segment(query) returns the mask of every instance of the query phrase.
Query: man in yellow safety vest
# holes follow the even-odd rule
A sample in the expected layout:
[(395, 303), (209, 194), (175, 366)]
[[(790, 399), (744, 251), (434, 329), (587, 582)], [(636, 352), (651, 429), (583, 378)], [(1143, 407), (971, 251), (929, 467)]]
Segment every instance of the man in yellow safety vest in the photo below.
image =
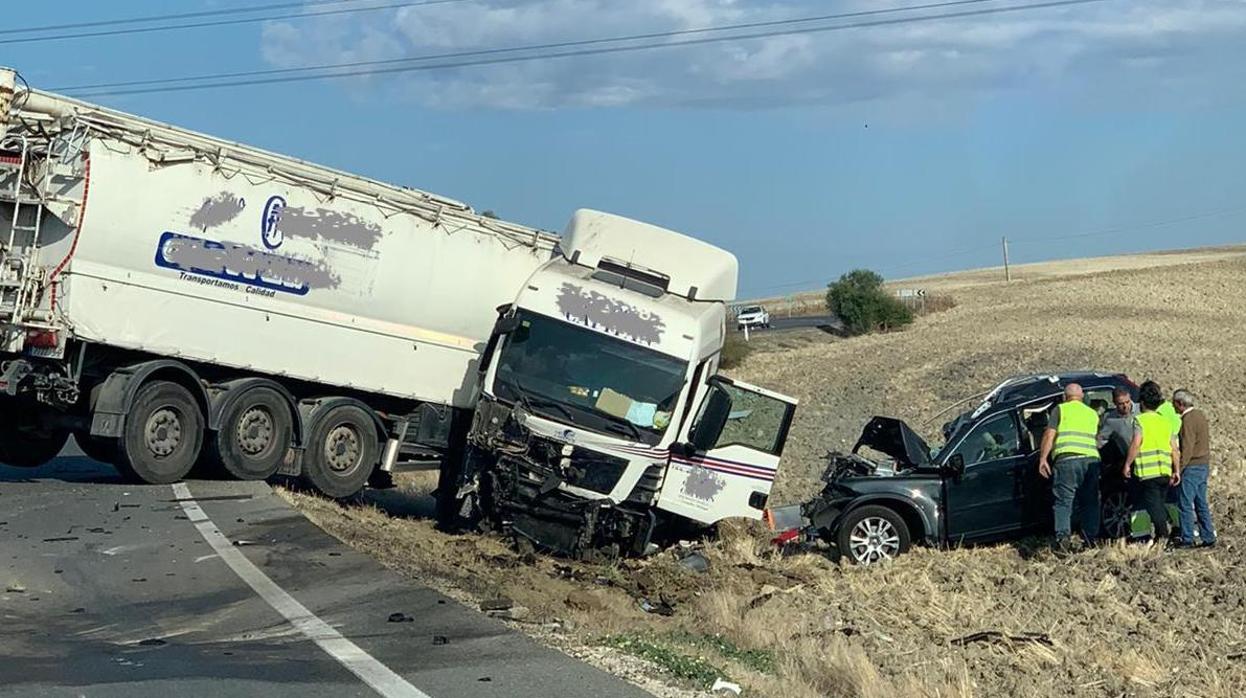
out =
[(1096, 439), (1099, 427), (1099, 414), (1083, 402), (1083, 389), (1079, 384), (1071, 383), (1065, 387), (1063, 403), (1052, 408), (1040, 447), (1039, 470), (1042, 477), (1052, 480), (1055, 547), (1058, 553), (1068, 552), (1072, 513), (1075, 501), (1081, 512), (1081, 532), (1087, 544), (1093, 544), (1099, 535), (1100, 521), (1099, 483), (1100, 475), (1100, 457)]
[(1158, 411), (1164, 400), (1160, 387), (1152, 381), (1147, 381), (1139, 388), (1142, 413), (1137, 416), (1137, 429), (1123, 468), (1123, 474), (1126, 479), (1134, 476), (1136, 483), (1136, 494), (1139, 502), (1148, 513), (1154, 528), (1155, 542), (1161, 542), (1168, 537), (1169, 523), (1166, 502), (1169, 487), (1180, 483), (1180, 452), (1177, 434), (1173, 431), (1171, 419)]

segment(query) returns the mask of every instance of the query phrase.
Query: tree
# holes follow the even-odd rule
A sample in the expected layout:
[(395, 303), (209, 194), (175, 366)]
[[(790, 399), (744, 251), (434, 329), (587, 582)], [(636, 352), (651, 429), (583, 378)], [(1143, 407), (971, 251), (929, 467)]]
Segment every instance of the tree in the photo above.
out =
[(876, 272), (865, 269), (857, 269), (842, 275), (839, 280), (828, 285), (826, 300), (828, 309), (842, 321), (849, 335), (858, 335), (880, 330), (885, 331), (901, 327), (912, 322), (912, 312), (883, 288), (884, 278)]

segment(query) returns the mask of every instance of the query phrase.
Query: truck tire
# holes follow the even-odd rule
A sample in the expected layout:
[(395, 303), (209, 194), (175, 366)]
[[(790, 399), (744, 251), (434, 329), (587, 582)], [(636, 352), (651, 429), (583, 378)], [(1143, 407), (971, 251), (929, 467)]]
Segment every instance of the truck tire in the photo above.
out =
[(374, 420), (360, 406), (347, 404), (330, 408), (315, 419), (305, 446), (302, 479), (320, 494), (336, 499), (350, 498), (361, 491), (379, 460), (379, 441)]
[(57, 456), (66, 444), (69, 434), (68, 430), (44, 425), (37, 409), (22, 410), (14, 409), (4, 409), (0, 414), (0, 462), (13, 467), (34, 468), (42, 466)]
[(887, 506), (867, 505), (849, 511), (840, 522), (835, 539), (840, 554), (854, 564), (867, 565), (892, 559), (908, 551), (910, 544), (910, 532), (902, 516)]
[(87, 432), (75, 431), (73, 435), (78, 446), (88, 458), (104, 464), (114, 464), (117, 458), (117, 439), (94, 437)]
[(247, 391), (242, 397), (234, 401), (221, 416), (219, 429), (208, 440), (208, 455), (212, 462), (221, 466), (226, 473), (240, 480), (265, 480), (277, 472), (286, 456), (293, 441), (293, 417), (286, 399), (274, 389), (267, 387), (258, 387)]
[(203, 439), (204, 418), (197, 402), (185, 387), (169, 381), (155, 380), (141, 387), (127, 413), (123, 434), (119, 440), (117, 458), (114, 463), (123, 476), (130, 480), (150, 484), (170, 484), (181, 480), (193, 467), (199, 455)]

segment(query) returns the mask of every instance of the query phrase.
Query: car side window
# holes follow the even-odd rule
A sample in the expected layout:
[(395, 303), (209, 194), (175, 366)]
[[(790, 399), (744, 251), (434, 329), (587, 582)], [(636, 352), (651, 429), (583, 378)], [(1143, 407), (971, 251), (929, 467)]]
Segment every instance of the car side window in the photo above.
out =
[(1084, 396), (1084, 403), (1096, 411), (1102, 419), (1104, 414), (1114, 409), (1113, 388), (1095, 388), (1087, 391)]
[(989, 419), (973, 428), (969, 435), (958, 445), (953, 453), (962, 455), (966, 468), (978, 463), (1016, 456), (1022, 453), (1020, 436), (1015, 419), (1011, 414), (1002, 414)]

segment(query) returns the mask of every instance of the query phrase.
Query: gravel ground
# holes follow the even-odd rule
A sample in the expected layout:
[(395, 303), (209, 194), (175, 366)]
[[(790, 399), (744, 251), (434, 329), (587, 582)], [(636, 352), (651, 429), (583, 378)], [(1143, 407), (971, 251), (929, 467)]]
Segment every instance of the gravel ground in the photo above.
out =
[[(1246, 513), (1246, 374), (1241, 346), (1246, 344), (1246, 258), (961, 288), (955, 309), (920, 319), (904, 332), (843, 340), (808, 337), (753, 353), (734, 373), (742, 379), (796, 396), (802, 400), (772, 501), (797, 502), (816, 492), (826, 450), (850, 446), (867, 417), (878, 413), (903, 417), (933, 440), (946, 406), (1017, 374), (1091, 368), (1126, 372), (1137, 381), (1153, 377), (1167, 390), (1184, 386), (1198, 395), (1211, 420), (1215, 466), (1209, 492), (1222, 543), (1213, 551), (1166, 552), (1143, 546), (1108, 547), (1058, 561), (1037, 541), (961, 550), (917, 550), (891, 563), (864, 569), (842, 565), (817, 552), (782, 556), (770, 550), (763, 530), (727, 526), (721, 539), (705, 546), (710, 571), (698, 574), (679, 567), (672, 553), (603, 567), (519, 555), (494, 538), (440, 535), (425, 520), (379, 499), (375, 508), (345, 509), (299, 495), (294, 499), (321, 527), (412, 576), (435, 581), (468, 599), (504, 594), (531, 609), (524, 626), (542, 628), (533, 635), (578, 654), (597, 655), (605, 636), (647, 636), (688, 657), (705, 659), (745, 687), (745, 695), (800, 696), (1236, 696), (1246, 694), (1246, 558), (1240, 513)], [(955, 644), (952, 640), (991, 629), (1012, 637), (1037, 632), (1045, 641), (1003, 640)], [(668, 601), (675, 612), (668, 618), (640, 610), (638, 598)], [(676, 679), (650, 664), (653, 675), (688, 690), (705, 690), (695, 679)]]

